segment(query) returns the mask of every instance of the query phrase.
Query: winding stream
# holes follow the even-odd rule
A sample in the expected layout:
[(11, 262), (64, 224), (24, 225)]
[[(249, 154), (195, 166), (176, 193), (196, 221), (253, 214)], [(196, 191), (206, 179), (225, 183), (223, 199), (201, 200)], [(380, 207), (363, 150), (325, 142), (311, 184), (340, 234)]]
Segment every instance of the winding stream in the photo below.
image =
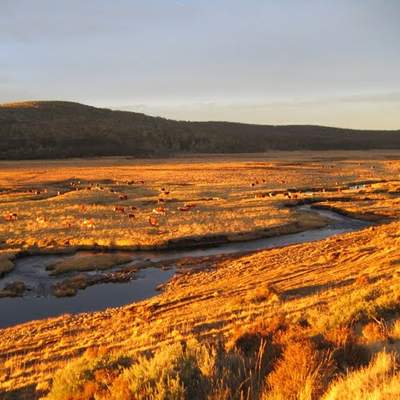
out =
[[(28, 292), (24, 297), (0, 299), (0, 329), (9, 326), (33, 320), (57, 316), (67, 313), (91, 312), (124, 305), (149, 298), (157, 294), (156, 287), (170, 279), (175, 274), (175, 268), (164, 270), (157, 268), (148, 268), (140, 270), (132, 281), (121, 283), (110, 283), (98, 284), (79, 291), (77, 295), (73, 297), (56, 298), (50, 295), (50, 286), (56, 282), (65, 278), (50, 278), (46, 266), (70, 256), (64, 255), (42, 255), (22, 258), (16, 261), (15, 269), (1, 280), (1, 287), (12, 281), (24, 281), (27, 285), (35, 288), (33, 292)], [(325, 228), (309, 230), (304, 232), (242, 242), (235, 242), (211, 247), (181, 250), (146, 251), (132, 252), (132, 261), (124, 266), (131, 266), (144, 261), (150, 261), (154, 262), (179, 259), (185, 257), (199, 257), (246, 252), (320, 240), (338, 234), (355, 231), (371, 225), (370, 223), (350, 218), (331, 211), (316, 209), (312, 210), (331, 221)], [(310, 206), (303, 206), (298, 208), (305, 211), (310, 211)]]

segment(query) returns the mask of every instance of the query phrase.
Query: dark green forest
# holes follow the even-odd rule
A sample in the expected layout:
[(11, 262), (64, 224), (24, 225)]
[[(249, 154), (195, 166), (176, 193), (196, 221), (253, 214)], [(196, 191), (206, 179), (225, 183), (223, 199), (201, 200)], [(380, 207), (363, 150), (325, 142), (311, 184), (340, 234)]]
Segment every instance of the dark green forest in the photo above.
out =
[(40, 159), (76, 157), (112, 156), (163, 157), (189, 153), (243, 153), (262, 152), (272, 150), (345, 150), (388, 149), (400, 148), (400, 131), (377, 131), (342, 129), (318, 126), (291, 125), (287, 126), (259, 125), (223, 122), (200, 122), (178, 121), (136, 113), (97, 108), (76, 103), (51, 101), (47, 102), (29, 102), (0, 105), (0, 159)]

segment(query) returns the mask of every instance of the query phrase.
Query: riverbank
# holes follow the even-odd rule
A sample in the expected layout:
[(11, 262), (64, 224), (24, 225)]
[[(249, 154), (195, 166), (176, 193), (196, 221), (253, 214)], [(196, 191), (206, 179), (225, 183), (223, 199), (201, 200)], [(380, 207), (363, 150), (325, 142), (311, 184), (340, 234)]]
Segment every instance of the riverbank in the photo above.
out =
[[(381, 307), (388, 307), (396, 291), (400, 290), (397, 269), (400, 256), (398, 238), (400, 223), (394, 222), (381, 226), (375, 226), (356, 232), (342, 234), (320, 241), (267, 250), (245, 255), (238, 254), (214, 263), (206, 270), (188, 271), (171, 279), (161, 294), (149, 300), (119, 308), (109, 309), (102, 312), (63, 316), (58, 318), (32, 322), (0, 330), (0, 353), (4, 361), (1, 371), (3, 378), (1, 389), (20, 393), (45, 389), (49, 384), (53, 371), (63, 365), (65, 359), (74, 359), (88, 349), (99, 346), (108, 352), (122, 352), (129, 356), (195, 337), (201, 340), (216, 340), (220, 337), (230, 338), (239, 328), (244, 329), (258, 318), (267, 319), (277, 315), (285, 315), (286, 321), (307, 321), (315, 332), (336, 324), (362, 309), (377, 304)], [(28, 358), (31, 366), (28, 374), (21, 374)], [(267, 295), (272, 286), (277, 296)]]
[[(200, 249), (185, 249), (178, 251), (118, 253), (112, 255), (112, 260), (132, 260), (122, 266), (114, 266), (111, 270), (101, 272), (97, 270), (85, 274), (80, 267), (77, 274), (66, 273), (53, 275), (54, 266), (68, 267), (75, 265), (81, 258), (81, 264), (88, 266), (91, 260), (101, 259), (101, 254), (90, 253), (67, 257), (63, 255), (40, 256), (26, 257), (18, 261), (15, 268), (3, 282), (9, 285), (13, 282), (23, 282), (30, 291), (26, 291), (23, 298), (0, 299), (0, 328), (38, 318), (52, 317), (66, 313), (76, 313), (102, 310), (111, 307), (120, 306), (151, 297), (157, 293), (156, 288), (166, 284), (175, 272), (179, 275), (209, 268), (221, 259), (269, 248), (275, 248), (324, 239), (331, 236), (364, 228), (370, 224), (341, 216), (332, 212), (317, 209), (311, 213), (317, 213), (322, 220), (329, 221), (325, 227), (303, 231), (299, 233), (255, 240), (208, 247)], [(154, 283), (154, 287), (143, 287), (143, 279)], [(308, 213), (312, 211), (309, 206), (304, 206), (298, 211)], [(73, 301), (69, 296), (77, 296)], [(107, 261), (109, 254), (104, 254)]]

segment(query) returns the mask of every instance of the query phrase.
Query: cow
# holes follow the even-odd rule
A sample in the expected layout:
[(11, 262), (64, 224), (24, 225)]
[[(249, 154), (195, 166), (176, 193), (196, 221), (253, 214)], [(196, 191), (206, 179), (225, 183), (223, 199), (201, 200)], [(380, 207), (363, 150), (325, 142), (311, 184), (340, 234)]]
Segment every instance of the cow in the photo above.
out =
[(82, 223), (83, 226), (89, 228), (94, 228), (95, 226), (94, 220), (92, 219), (84, 219)]
[(149, 224), (152, 226), (158, 226), (158, 220), (154, 217), (150, 216), (148, 222), (149, 220)]
[(166, 208), (164, 207), (159, 207), (155, 208), (151, 211), (156, 214), (163, 215), (166, 213)]
[(13, 221), (17, 220), (18, 216), (16, 213), (12, 213), (10, 212), (3, 215), (3, 216), (6, 221)]

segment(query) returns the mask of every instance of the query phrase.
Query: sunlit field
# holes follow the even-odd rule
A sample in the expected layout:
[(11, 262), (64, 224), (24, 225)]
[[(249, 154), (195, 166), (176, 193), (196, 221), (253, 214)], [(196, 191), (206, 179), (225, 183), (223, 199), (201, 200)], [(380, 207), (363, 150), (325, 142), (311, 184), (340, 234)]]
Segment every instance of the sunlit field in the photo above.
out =
[(43, 398), (56, 400), (127, 399), (326, 399), (399, 399), (400, 300), (400, 156), (395, 152), (314, 152), (204, 157), (157, 160), (135, 160), (120, 158), (39, 162), (0, 162), (0, 272), (5, 278), (13, 270), (16, 259), (28, 254), (71, 253), (84, 249), (94, 251), (87, 257), (69, 258), (52, 266), (48, 274), (59, 277), (74, 271), (106, 270), (129, 260), (128, 252), (133, 250), (185, 248), (239, 241), (303, 231), (325, 226), (330, 222), (311, 210), (298, 209), (298, 205), (307, 204), (336, 211), (375, 224), (357, 232), (336, 235), (322, 241), (305, 243), (251, 253), (210, 257), (198, 268), (189, 260), (156, 296), (144, 301), (105, 311), (40, 320), (0, 330), (0, 399)]
[[(314, 155), (302, 162), (291, 162), (289, 156), (297, 160), (296, 156), (283, 154), (281, 159), (276, 156), (269, 160), (262, 157), (227, 159), (217, 157), (213, 159), (149, 161), (142, 162), (120, 159), (50, 162), (43, 167), (39, 162), (1, 163), (0, 174), (0, 213), (2, 217), (0, 240), (3, 251), (47, 251), (65, 248), (94, 248), (123, 249), (171, 247), (181, 239), (210, 237), (224, 235), (220, 240), (241, 240), (246, 234), (266, 235), (278, 228), (292, 230), (307, 227), (307, 222), (283, 206), (284, 201), (339, 194), (323, 193), (328, 188), (334, 189), (353, 182), (367, 180), (392, 180), (399, 166), (389, 160), (351, 160), (342, 160), (336, 161)], [(375, 185), (364, 192), (368, 193), (357, 207), (366, 208), (372, 213), (391, 213), (392, 204), (382, 204), (386, 200), (385, 193), (397, 190), (397, 183)], [(354, 194), (355, 190), (339, 191), (341, 197)], [(343, 207), (351, 212), (352, 206)]]

